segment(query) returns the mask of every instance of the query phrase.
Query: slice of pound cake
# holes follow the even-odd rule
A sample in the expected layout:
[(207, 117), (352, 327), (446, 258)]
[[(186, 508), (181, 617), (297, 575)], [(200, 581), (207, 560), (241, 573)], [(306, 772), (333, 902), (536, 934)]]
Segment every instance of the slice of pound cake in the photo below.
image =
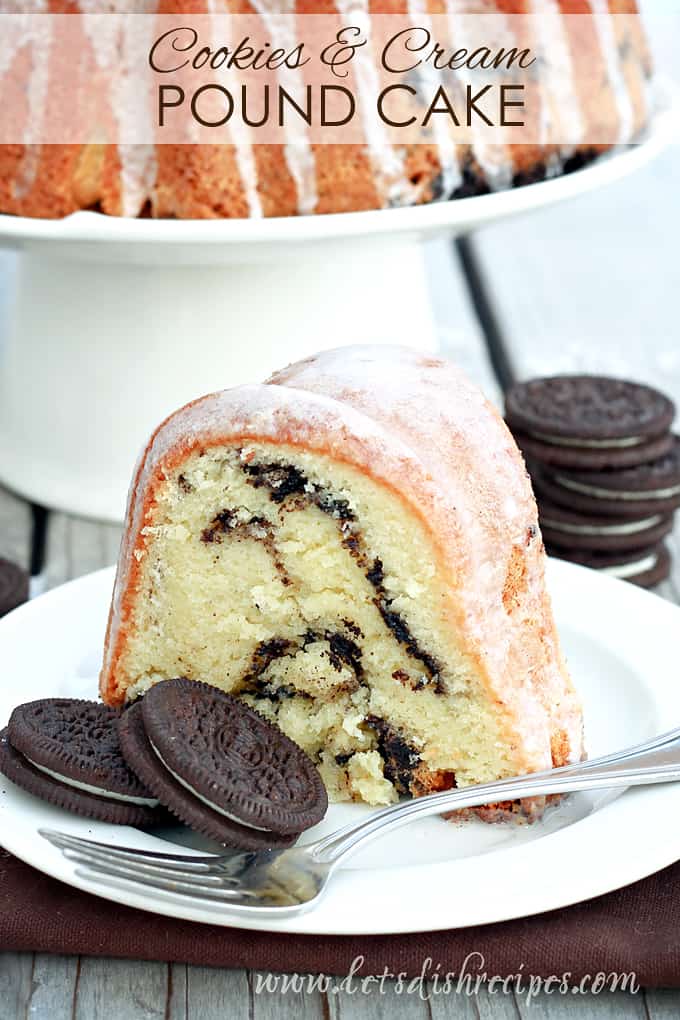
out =
[(331, 798), (387, 804), (402, 794), (416, 795), (560, 765), (582, 758), (582, 713), (562, 658), (544, 578), (545, 555), (533, 495), (521, 456), (500, 417), (482, 395), (451, 363), (401, 348), (357, 346), (320, 354), (276, 374), (267, 384), (244, 386), (207, 396), (179, 410), (159, 427), (145, 450), (132, 485), (101, 674), (101, 696), (112, 706), (137, 698), (158, 681), (179, 676), (204, 681), (238, 695), (279, 726), (317, 761)]

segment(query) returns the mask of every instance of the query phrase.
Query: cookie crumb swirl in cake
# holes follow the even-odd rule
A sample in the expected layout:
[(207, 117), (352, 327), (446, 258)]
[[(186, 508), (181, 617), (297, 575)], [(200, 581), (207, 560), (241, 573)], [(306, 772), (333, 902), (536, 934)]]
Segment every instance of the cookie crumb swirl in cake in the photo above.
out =
[(189, 404), (161, 424), (143, 454), (131, 491), (101, 675), (102, 696), (110, 705), (136, 698), (158, 681), (175, 675), (205, 681), (235, 694), (273, 720), (317, 761), (331, 798), (388, 803), (404, 792), (412, 795), (562, 764), (582, 757), (582, 714), (563, 662), (544, 582), (544, 556), (535, 503), (522, 459), (499, 415), (452, 364), (401, 348), (359, 346), (321, 354), (281, 372), (264, 385), (238, 387)]

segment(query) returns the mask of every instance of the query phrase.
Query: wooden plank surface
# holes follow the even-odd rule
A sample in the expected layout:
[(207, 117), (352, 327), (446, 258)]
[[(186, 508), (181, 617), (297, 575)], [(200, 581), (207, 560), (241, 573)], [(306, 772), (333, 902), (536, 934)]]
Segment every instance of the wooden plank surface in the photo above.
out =
[(116, 1020), (164, 1020), (167, 1014), (166, 1006), (168, 999), (168, 966), (164, 963), (153, 963), (83, 957), (80, 961), (72, 1012), (73, 1020), (90, 1020), (94, 1017), (115, 1016)]
[(670, 990), (661, 989), (657, 990), (650, 990), (645, 993), (645, 999), (647, 1010), (648, 1020), (676, 1020), (680, 1013), (680, 1002), (678, 994), (675, 990)]
[(4, 953), (0, 955), (0, 1019), (5, 1020), (11, 1020), (25, 1015), (31, 995), (34, 958), (33, 954)]
[(644, 172), (575, 201), (480, 232), (474, 238), (519, 377), (581, 370), (633, 377), (670, 390), (680, 399), (680, 332), (674, 295), (680, 294), (680, 260), (677, 247), (680, 234), (680, 204), (677, 194), (680, 151), (676, 146)]
[(41, 954), (34, 954), (30, 994), (27, 1006), (27, 1016), (49, 1016), (51, 1020), (71, 1020), (79, 977), (79, 962), (78, 958)]

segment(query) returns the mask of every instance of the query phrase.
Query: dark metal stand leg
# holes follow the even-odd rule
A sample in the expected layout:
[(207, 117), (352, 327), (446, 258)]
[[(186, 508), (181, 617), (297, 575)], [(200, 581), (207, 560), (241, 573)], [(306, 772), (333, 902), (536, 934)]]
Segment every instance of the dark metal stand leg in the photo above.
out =
[(500, 387), (504, 392), (514, 382), (516, 377), (504, 336), (493, 307), (475, 249), (470, 236), (465, 236), (457, 239), (455, 243), (472, 303), (483, 333), (490, 361)]
[(44, 506), (32, 503), (30, 506), (32, 523), (31, 532), (30, 565), (30, 573), (31, 577), (30, 588), (31, 597), (41, 593), (45, 586), (45, 579), (44, 575), (46, 558), (47, 540), (50, 510)]

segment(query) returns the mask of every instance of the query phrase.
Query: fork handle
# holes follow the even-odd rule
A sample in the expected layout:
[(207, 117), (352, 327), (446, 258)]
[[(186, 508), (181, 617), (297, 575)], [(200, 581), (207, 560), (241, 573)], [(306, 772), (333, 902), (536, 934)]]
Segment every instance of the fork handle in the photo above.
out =
[(673, 732), (633, 750), (627, 755), (618, 754), (542, 772), (430, 795), (394, 805), (377, 812), (365, 821), (349, 825), (309, 847), (318, 861), (333, 866), (368, 842), (417, 819), (487, 804), (532, 797), (680, 781), (680, 731)]

